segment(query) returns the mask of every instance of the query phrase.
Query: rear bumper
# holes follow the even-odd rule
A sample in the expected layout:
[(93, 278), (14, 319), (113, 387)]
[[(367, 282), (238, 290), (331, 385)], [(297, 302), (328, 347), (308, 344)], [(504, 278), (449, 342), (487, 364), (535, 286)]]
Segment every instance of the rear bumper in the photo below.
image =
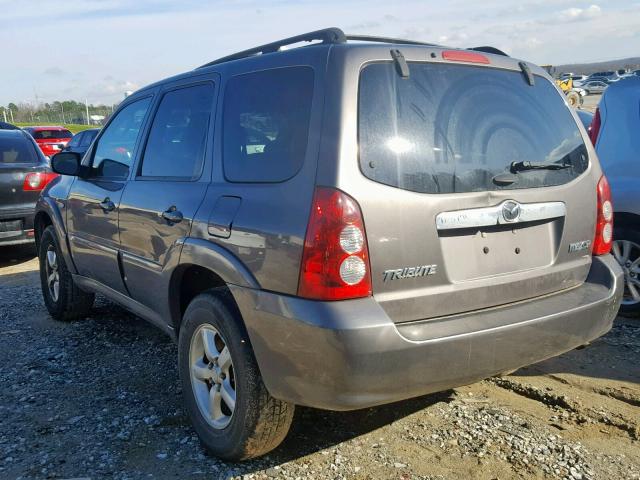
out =
[[(4, 211), (0, 211), (0, 246), (6, 246), (31, 243), (34, 242), (34, 209), (33, 208), (23, 211), (16, 210), (11, 212)], [(19, 221), (20, 225), (20, 229), (7, 229), (6, 226), (14, 223), (15, 221)]]
[(232, 287), (232, 291), (242, 313), (266, 387), (273, 396), (298, 404), (333, 410), (351, 410), (401, 400), (470, 383), (552, 357), (594, 340), (609, 330), (618, 310), (623, 290), (622, 271), (613, 258), (609, 255), (594, 258), (588, 278), (582, 286), (545, 297), (471, 314), (420, 322), (394, 324), (373, 298), (336, 302), (317, 302), (240, 287)]

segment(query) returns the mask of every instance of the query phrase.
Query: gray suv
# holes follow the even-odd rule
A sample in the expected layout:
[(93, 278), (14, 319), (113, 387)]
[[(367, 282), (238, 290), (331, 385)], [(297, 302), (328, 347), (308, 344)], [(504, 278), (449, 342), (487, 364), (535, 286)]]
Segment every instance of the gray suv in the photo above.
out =
[[(588, 343), (610, 329), (623, 293), (623, 272), (611, 255), (612, 211), (607, 184), (584, 128), (543, 69), (511, 58), (492, 48), (452, 49), (410, 41), (346, 35), (338, 29), (327, 29), (247, 50), (139, 90), (123, 102), (83, 156), (67, 151), (53, 158), (53, 170), (64, 175), (41, 195), (35, 219), (45, 305), (54, 318), (65, 321), (87, 315), (97, 292), (161, 328), (178, 342), (178, 361), (186, 408), (202, 442), (218, 457), (236, 460), (259, 456), (279, 445), (288, 431), (296, 404), (331, 410), (350, 410), (392, 402), (473, 382), (519, 368)], [(306, 41), (312, 44), (297, 48), (281, 48)]]

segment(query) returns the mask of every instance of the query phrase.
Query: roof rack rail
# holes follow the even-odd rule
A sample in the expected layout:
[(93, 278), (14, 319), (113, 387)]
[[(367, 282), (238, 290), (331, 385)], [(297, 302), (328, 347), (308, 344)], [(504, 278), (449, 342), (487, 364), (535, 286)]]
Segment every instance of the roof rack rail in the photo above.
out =
[(490, 46), (480, 46), (478, 47), (472, 47), (467, 49), (469, 50), (478, 51), (491, 54), (495, 54), (505, 56), (510, 56), (503, 51), (497, 48)]
[(434, 46), (439, 46), (435, 44), (417, 41), (385, 37), (372, 36), (360, 35), (346, 35), (346, 40), (360, 41), (380, 43), (401, 44), (411, 45)]
[(204, 68), (209, 66), (226, 62), (233, 60), (249, 57), (262, 54), (276, 52), (285, 46), (301, 42), (321, 41), (321, 43), (330, 44), (346, 43), (347, 38), (343, 31), (338, 28), (327, 28), (287, 38), (281, 40), (242, 51), (220, 58), (203, 65), (197, 68)]

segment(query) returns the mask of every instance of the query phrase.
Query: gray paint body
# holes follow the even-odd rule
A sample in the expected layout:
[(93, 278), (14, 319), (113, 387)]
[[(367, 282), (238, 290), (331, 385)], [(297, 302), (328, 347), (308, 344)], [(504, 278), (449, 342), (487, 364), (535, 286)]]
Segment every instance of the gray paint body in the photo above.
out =
[[(138, 142), (145, 143), (151, 118), (165, 90), (209, 80), (217, 87), (202, 176), (192, 181), (136, 178), (142, 149), (138, 146), (128, 180), (112, 182), (65, 178), (41, 197), (37, 211), (52, 218), (74, 277), (83, 288), (101, 292), (176, 337), (179, 320), (170, 300), (176, 293), (175, 277), (189, 265), (204, 267), (218, 275), (231, 289), (247, 328), (267, 388), (274, 397), (321, 408), (348, 409), (384, 403), (463, 384), (557, 354), (592, 340), (609, 329), (620, 300), (620, 269), (608, 256), (593, 259), (587, 251), (569, 253), (569, 243), (592, 239), (595, 223), (596, 185), (602, 173), (592, 148), (588, 145), (590, 168), (578, 178), (562, 186), (524, 190), (431, 195), (411, 192), (377, 183), (363, 176), (358, 165), (357, 112), (359, 71), (367, 62), (390, 61), (389, 45), (318, 45), (213, 65), (148, 86), (127, 99), (122, 106), (145, 96), (154, 96)], [(313, 67), (315, 78), (308, 146), (300, 171), (281, 183), (249, 184), (226, 182), (222, 169), (222, 103), (226, 83), (231, 76), (259, 70), (302, 65)], [(339, 187), (358, 201), (363, 213), (371, 260), (373, 297), (332, 303), (296, 298), (301, 256), (315, 186)], [(488, 231), (444, 233), (437, 230), (435, 219), (440, 212), (492, 207), (512, 198), (521, 203), (562, 202), (566, 215)], [(437, 273), (384, 283), (385, 270), (437, 263)], [(441, 61), (437, 47), (398, 46), (408, 61)], [(491, 54), (492, 67), (519, 71), (518, 60)], [(169, 225), (160, 215), (171, 206), (183, 213), (182, 222)], [(116, 206), (107, 213), (98, 206), (107, 196)], [(100, 135), (82, 161), (89, 166)], [(474, 252), (486, 244), (494, 254), (481, 257)], [(543, 69), (530, 65), (532, 71), (550, 81)], [(528, 255), (510, 254), (517, 245)]]

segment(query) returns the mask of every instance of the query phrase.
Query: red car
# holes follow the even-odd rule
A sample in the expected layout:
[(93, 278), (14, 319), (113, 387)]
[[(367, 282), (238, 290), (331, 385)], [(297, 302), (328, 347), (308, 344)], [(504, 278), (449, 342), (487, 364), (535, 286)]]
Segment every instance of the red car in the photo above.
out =
[(50, 157), (60, 152), (67, 144), (72, 139), (73, 135), (70, 131), (62, 127), (56, 126), (36, 126), (34, 127), (25, 127), (24, 130), (28, 132), (35, 140), (42, 151), (46, 156)]

